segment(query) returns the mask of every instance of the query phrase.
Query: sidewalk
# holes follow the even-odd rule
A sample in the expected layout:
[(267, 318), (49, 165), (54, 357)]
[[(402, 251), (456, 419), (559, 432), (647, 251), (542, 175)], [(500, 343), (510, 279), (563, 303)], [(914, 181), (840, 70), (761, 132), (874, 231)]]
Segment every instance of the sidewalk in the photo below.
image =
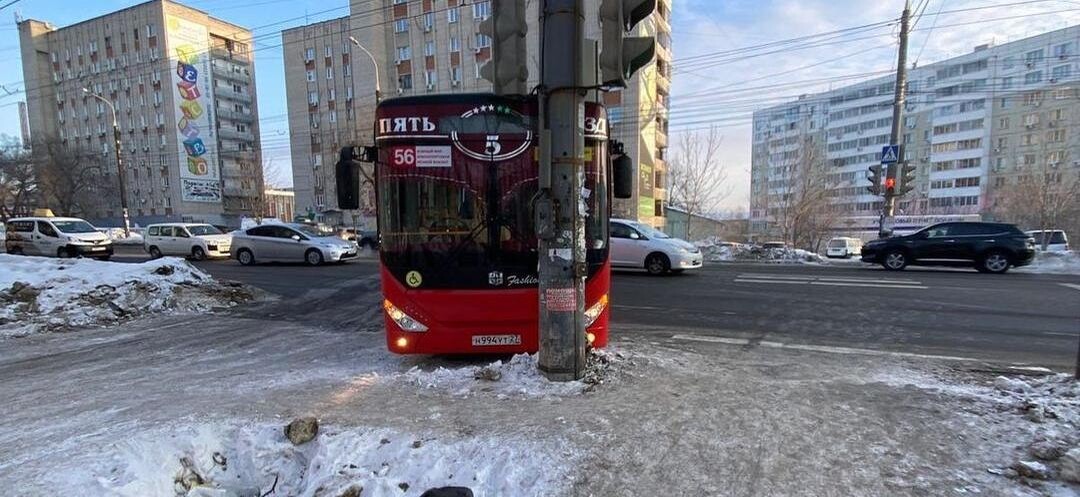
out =
[[(16, 354), (20, 364), (0, 363), (0, 394), (12, 400), (0, 440), (0, 480), (21, 495), (171, 495), (182, 457), (188, 457), (210, 484), (227, 484), (266, 492), (278, 478), (273, 495), (340, 496), (353, 486), (365, 488), (360, 495), (415, 496), (436, 485), (461, 485), (487, 496), (522, 495), (616, 496), (623, 495), (1074, 495), (1080, 487), (1060, 482), (1071, 460), (1060, 453), (1080, 445), (1080, 386), (1056, 377), (1002, 380), (995, 374), (968, 371), (964, 364), (668, 340), (619, 329), (604, 366), (593, 372), (603, 382), (551, 384), (536, 375), (532, 359), (521, 355), (506, 363), (389, 356), (376, 331), (325, 331), (288, 324), (215, 316), (181, 330), (114, 333), (125, 339), (107, 343), (101, 334), (85, 333), (67, 340), (86, 340), (86, 351), (44, 362)], [(317, 439), (297, 448), (284, 439), (281, 429), (293, 416), (316, 415), (323, 427)], [(1011, 468), (1020, 461), (1040, 461), (1031, 451), (1034, 441), (1051, 480), (1020, 476)], [(228, 460), (227, 467), (213, 463), (215, 451)], [(49, 344), (34, 342), (35, 354), (44, 354)], [(1039, 465), (1015, 466), (1030, 476)]]

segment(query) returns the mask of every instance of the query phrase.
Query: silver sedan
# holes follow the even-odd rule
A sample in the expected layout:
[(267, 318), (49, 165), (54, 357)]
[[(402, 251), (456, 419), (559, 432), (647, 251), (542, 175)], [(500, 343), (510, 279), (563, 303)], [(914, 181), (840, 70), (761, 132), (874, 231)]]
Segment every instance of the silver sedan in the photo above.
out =
[(307, 225), (299, 224), (266, 224), (235, 232), (232, 239), (231, 256), (244, 265), (251, 265), (261, 262), (304, 262), (314, 266), (329, 262), (341, 262), (358, 256), (358, 247), (355, 242), (344, 240), (339, 237), (325, 234)]

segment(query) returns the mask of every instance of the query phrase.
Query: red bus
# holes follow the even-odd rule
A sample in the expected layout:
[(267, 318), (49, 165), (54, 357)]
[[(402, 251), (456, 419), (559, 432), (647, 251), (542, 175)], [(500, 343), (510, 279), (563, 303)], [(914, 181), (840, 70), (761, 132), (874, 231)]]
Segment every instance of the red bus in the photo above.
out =
[[(377, 105), (375, 129), (376, 150), (375, 183), (382, 288), (387, 347), (394, 353), (405, 354), (514, 353), (538, 350), (538, 256), (533, 203), (538, 191), (537, 106), (535, 97), (510, 98), (483, 93), (392, 98)], [(599, 104), (585, 105), (585, 180), (581, 197), (586, 215), (587, 271), (586, 288), (586, 337), (594, 347), (604, 347), (608, 340), (610, 270), (608, 244), (608, 223), (611, 199), (611, 173), (605, 109)]]

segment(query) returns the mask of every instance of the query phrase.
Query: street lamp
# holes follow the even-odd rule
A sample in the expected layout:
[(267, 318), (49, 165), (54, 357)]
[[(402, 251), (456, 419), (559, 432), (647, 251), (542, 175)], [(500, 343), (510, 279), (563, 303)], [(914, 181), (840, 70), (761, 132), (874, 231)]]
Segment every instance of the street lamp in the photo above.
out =
[(369, 58), (374, 66), (375, 78), (375, 101), (377, 105), (381, 99), (381, 88), (379, 70), (378, 64), (373, 56), (366, 48), (361, 45), (355, 37), (350, 36), (349, 41), (366, 54)]
[(124, 172), (121, 153), (122, 146), (121, 141), (121, 132), (118, 123), (117, 114), (114, 104), (109, 100), (96, 93), (91, 92), (87, 87), (81, 88), (85, 94), (98, 100), (106, 104), (109, 108), (111, 112), (114, 138), (114, 146), (120, 192), (119, 193), (121, 204), (125, 238), (130, 238), (130, 224), (128, 208), (126, 197), (126, 192)]

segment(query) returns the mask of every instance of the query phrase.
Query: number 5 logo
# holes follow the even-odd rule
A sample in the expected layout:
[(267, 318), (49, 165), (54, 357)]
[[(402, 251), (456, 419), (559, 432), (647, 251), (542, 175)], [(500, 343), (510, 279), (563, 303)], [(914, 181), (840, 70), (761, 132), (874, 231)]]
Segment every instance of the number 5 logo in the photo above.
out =
[(411, 148), (399, 148), (394, 150), (393, 159), (393, 164), (397, 166), (411, 166), (415, 164), (415, 149)]
[(487, 139), (485, 146), (485, 153), (489, 155), (498, 155), (501, 151), (501, 145), (499, 142), (499, 135), (489, 135), (485, 138)]

